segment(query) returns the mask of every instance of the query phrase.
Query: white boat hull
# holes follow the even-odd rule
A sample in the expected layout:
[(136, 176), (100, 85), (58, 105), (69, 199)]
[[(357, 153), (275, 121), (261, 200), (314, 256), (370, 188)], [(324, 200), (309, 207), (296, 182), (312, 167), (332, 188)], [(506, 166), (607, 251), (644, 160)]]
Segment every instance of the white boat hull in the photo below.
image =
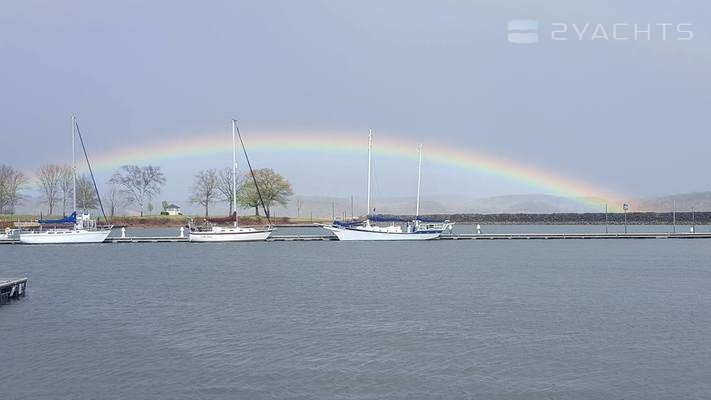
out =
[(231, 231), (227, 230), (214, 232), (212, 231), (199, 232), (199, 231), (189, 233), (189, 242), (234, 242), (257, 241), (264, 241), (268, 238), (272, 231), (273, 230), (254, 230), (242, 229), (237, 231)]
[(441, 231), (433, 232), (382, 232), (353, 228), (349, 229), (331, 226), (324, 226), (324, 228), (335, 234), (339, 240), (346, 241), (394, 241), (417, 240), (429, 240), (438, 238), (441, 234)]
[(21, 233), (19, 237), (20, 242), (24, 244), (69, 244), (92, 243), (103, 243), (112, 231), (110, 230), (98, 230), (94, 231), (82, 230), (63, 230), (61, 231), (51, 230), (44, 231)]

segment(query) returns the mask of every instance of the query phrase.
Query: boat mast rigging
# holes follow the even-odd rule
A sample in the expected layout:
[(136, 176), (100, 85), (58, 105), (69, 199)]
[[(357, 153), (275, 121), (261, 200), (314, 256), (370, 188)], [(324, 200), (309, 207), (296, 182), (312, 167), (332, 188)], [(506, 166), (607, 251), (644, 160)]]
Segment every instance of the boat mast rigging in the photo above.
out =
[[(75, 126), (77, 135), (78, 135), (87, 164), (89, 171), (100, 207), (102, 214), (107, 225), (110, 224), (104, 210), (103, 204), (98, 189), (93, 172), (83, 140), (78, 124), (75, 117), (72, 117)], [(74, 201), (76, 202), (76, 164), (74, 164)], [(76, 210), (76, 203), (75, 207)]]
[(270, 226), (272, 225), (269, 213), (266, 207), (253, 170), (245, 146), (235, 119), (233, 119), (233, 123), (235, 127), (236, 132), (240, 141), (250, 172), (254, 182), (257, 194), (263, 209), (268, 222)]
[(233, 211), (235, 215), (235, 222), (234, 220), (235, 227), (238, 226), (239, 222), (237, 211), (236, 186), (236, 175), (237, 171), (236, 156), (236, 137), (235, 133), (236, 127), (236, 120), (232, 119), (232, 162), (232, 168), (233, 166), (232, 175), (232, 205)]
[(368, 144), (368, 166), (367, 189), (367, 208), (366, 219), (370, 215), (371, 211), (371, 169), (372, 147), (372, 129), (369, 129)]
[(71, 138), (72, 146), (72, 183), (73, 205), (73, 211), (76, 211), (76, 168), (75, 145), (75, 138), (76, 134), (75, 131), (76, 121), (75, 116), (72, 116), (72, 140)]
[(422, 154), (422, 144), (418, 144), (418, 159), (419, 157), (418, 166), (418, 172), (417, 189), (416, 212), (416, 220), (417, 220), (419, 216), (420, 204), (420, 196), (421, 180), (421, 176)]

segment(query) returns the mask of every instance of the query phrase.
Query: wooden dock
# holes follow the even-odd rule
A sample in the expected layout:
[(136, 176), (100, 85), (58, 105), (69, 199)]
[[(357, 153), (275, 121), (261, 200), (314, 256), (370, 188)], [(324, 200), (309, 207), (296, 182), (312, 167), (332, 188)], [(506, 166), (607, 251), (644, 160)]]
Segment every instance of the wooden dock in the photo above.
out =
[(13, 299), (17, 299), (26, 296), (27, 278), (0, 278), (0, 304), (4, 304), (8, 302)]

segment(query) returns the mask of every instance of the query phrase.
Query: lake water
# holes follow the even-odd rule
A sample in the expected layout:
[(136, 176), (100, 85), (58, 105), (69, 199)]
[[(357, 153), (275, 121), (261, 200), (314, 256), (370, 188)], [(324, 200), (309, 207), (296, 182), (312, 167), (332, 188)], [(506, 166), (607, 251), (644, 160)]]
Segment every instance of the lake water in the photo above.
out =
[(28, 297), (0, 308), (0, 392), (3, 399), (419, 399), (448, 398), (543, 399), (631, 399), (708, 398), (711, 393), (711, 240), (553, 240), (549, 241), (446, 241), (417, 243), (295, 242), (228, 244), (122, 244), (58, 246), (0, 246), (0, 277), (29, 276)]

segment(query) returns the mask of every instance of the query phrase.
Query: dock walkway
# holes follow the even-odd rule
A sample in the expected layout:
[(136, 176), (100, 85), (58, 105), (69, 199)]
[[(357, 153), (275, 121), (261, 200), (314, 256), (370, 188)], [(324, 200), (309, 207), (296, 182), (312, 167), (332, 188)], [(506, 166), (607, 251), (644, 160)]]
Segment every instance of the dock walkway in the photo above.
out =
[[(436, 240), (559, 240), (582, 239), (657, 239), (711, 239), (711, 232), (705, 233), (639, 232), (637, 233), (509, 233), (465, 234), (443, 234)], [(156, 237), (108, 237), (104, 243), (178, 243), (189, 242), (187, 237), (174, 236)], [(322, 235), (311, 235), (298, 234), (294, 235), (272, 235), (266, 241), (273, 242), (296, 241), (337, 241), (336, 236), (328, 234)], [(0, 244), (19, 244), (18, 240), (0, 240)]]
[(687, 233), (647, 232), (641, 232), (637, 233), (522, 233), (508, 234), (504, 233), (496, 234), (444, 234), (440, 236), (439, 240), (539, 240), (588, 239), (711, 239), (711, 233)]
[(28, 279), (26, 278), (0, 278), (0, 304), (8, 303), (12, 299), (18, 299), (25, 296), (26, 292), (26, 288)]

